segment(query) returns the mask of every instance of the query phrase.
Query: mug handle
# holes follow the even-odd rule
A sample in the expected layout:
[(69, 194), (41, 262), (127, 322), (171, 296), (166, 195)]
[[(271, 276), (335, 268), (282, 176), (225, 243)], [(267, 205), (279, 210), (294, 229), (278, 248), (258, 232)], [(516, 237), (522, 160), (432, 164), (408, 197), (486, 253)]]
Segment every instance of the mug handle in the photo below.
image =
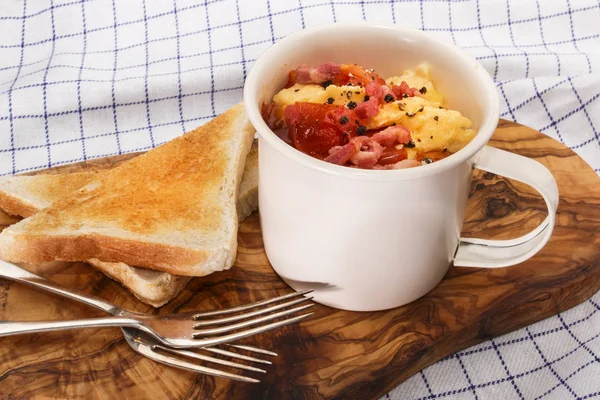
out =
[(464, 267), (495, 268), (510, 266), (520, 263), (534, 256), (548, 241), (552, 233), (555, 222), (555, 215), (558, 204), (559, 196), (557, 184), (552, 174), (547, 168), (537, 161), (488, 146), (484, 146), (473, 166), (476, 168), (522, 182), (531, 186), (541, 194), (546, 204), (548, 211), (548, 217), (535, 229), (529, 233), (516, 239), (506, 240), (491, 240), (472, 238), (461, 238), (454, 259), (454, 265)]

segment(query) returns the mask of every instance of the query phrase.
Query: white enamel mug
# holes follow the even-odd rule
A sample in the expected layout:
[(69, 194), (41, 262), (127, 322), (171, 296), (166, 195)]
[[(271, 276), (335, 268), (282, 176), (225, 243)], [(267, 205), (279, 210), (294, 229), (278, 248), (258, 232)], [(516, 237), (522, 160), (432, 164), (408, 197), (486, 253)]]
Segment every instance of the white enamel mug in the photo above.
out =
[[(314, 289), (314, 300), (325, 305), (348, 310), (369, 311), (388, 309), (406, 304), (426, 294), (438, 284), (452, 263), (456, 266), (496, 268), (520, 263), (536, 254), (548, 241), (553, 230), (558, 199), (557, 185), (551, 173), (537, 161), (486, 146), (498, 123), (499, 109), (496, 87), (483, 67), (457, 47), (421, 31), (399, 27), (354, 23), (328, 25), (302, 31), (276, 43), (256, 61), (246, 81), (244, 99), (248, 115), (259, 135), (259, 206), (265, 251), (274, 269), (294, 290)], [(395, 76), (423, 62), (430, 64), (436, 88), (445, 96), (449, 108), (456, 109), (472, 120), (478, 135), (466, 147), (450, 157), (431, 164), (404, 170), (363, 170), (334, 165), (311, 157), (289, 146), (272, 132), (261, 117), (260, 104), (269, 101), (286, 83), (289, 70), (303, 63), (317, 65), (326, 61), (357, 64), (374, 69), (383, 77)], [(488, 240), (460, 238), (473, 168), (477, 168), (529, 184), (543, 196), (548, 208), (548, 217), (539, 227), (525, 236), (512, 240)]]

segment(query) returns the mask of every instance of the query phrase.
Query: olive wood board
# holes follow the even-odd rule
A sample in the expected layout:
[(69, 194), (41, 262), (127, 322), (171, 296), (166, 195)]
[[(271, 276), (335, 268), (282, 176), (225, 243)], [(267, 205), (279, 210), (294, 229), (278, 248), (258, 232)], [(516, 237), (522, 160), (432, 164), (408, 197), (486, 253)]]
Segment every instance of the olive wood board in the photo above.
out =
[[(558, 182), (560, 198), (554, 233), (548, 244), (533, 258), (517, 266), (497, 269), (451, 268), (442, 282), (423, 298), (399, 308), (377, 312), (348, 312), (317, 305), (313, 316), (299, 324), (247, 339), (245, 343), (276, 351), (279, 355), (258, 384), (236, 382), (163, 366), (145, 358), (130, 349), (118, 329), (67, 331), (2, 338), (0, 342), (0, 394), (18, 398), (30, 397), (129, 399), (331, 399), (377, 399), (412, 375), (444, 357), (491, 338), (507, 333), (571, 308), (589, 298), (600, 289), (600, 178), (584, 161), (568, 148), (539, 132), (512, 122), (502, 120), (490, 144), (540, 161), (550, 169)], [(238, 256), (231, 270), (192, 280), (178, 297), (158, 311), (137, 301), (127, 290), (86, 264), (57, 262), (25, 267), (61, 284), (108, 300), (130, 310), (161, 313), (224, 308), (287, 293), (292, 291), (273, 271), (264, 252), (258, 214), (254, 213), (240, 226)], [(475, 170), (462, 236), (508, 239), (523, 234), (543, 221), (547, 210), (540, 196), (529, 186)], [(0, 279), (0, 320), (70, 319), (103, 316), (100, 311), (15, 283)], [(126, 155), (88, 161), (51, 170), (60, 172), (111, 167), (133, 156)], [(0, 228), (16, 222), (15, 218), (0, 213)]]

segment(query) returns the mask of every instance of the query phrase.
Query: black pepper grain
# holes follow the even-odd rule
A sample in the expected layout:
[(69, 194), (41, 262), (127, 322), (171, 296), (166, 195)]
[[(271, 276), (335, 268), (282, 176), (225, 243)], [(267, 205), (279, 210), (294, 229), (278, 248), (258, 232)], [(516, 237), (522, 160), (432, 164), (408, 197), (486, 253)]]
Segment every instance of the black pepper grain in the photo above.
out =
[(329, 104), (333, 104), (334, 100), (334, 99), (333, 97), (329, 97), (327, 100), (328, 105)]
[(422, 160), (425, 164), (429, 164), (433, 162), (432, 161), (430, 158), (423, 158), (423, 160)]
[(324, 88), (322, 89), (325, 89), (332, 84), (332, 81), (330, 80), (328, 80), (324, 82), (320, 85)]
[(299, 92), (300, 89), (295, 89), (294, 92)]
[(393, 95), (388, 93), (388, 94), (385, 95), (384, 99), (386, 103), (389, 103), (395, 101), (395, 99)]
[(355, 91), (355, 94), (359, 95), (362, 93), (359, 91)]
[(433, 119), (436, 121), (440, 120), (439, 119), (439, 116), (436, 115), (436, 117), (435, 115)]
[(405, 104), (403, 103), (398, 103), (398, 106), (399, 110), (404, 111)]
[(423, 88), (419, 89), (419, 92), (422, 94), (426, 94), (427, 92), (427, 88), (425, 87), (421, 87)]
[(404, 147), (407, 148), (414, 148), (415, 146), (414, 142), (411, 139), (408, 143), (404, 144)]
[(364, 101), (368, 101), (370, 98), (370, 96), (366, 95), (364, 97)]
[(349, 122), (349, 118), (346, 116), (342, 116), (339, 121), (341, 125), (344, 125)]
[(437, 107), (440, 109), (444, 109), (445, 108), (441, 106)]
[(424, 108), (422, 107), (418, 109), (418, 110), (411, 114), (407, 112), (404, 114), (408, 117), (414, 117), (417, 113), (422, 112)]
[(365, 126), (360, 125), (357, 130), (357, 134), (360, 136), (361, 136), (365, 135), (367, 130)]
[(348, 108), (352, 110), (353, 109), (357, 106), (357, 103), (353, 101), (350, 101), (347, 105)]
[(433, 139), (433, 136), (430, 136), (430, 139)]
[(404, 93), (402, 97), (404, 98), (408, 98), (409, 96), (409, 95), (405, 93), (405, 95)]
[(346, 97), (349, 99), (353, 98), (352, 97), (352, 93), (353, 92), (350, 91), (346, 92)]
[(444, 147), (442, 150), (442, 152), (447, 152), (447, 147)]

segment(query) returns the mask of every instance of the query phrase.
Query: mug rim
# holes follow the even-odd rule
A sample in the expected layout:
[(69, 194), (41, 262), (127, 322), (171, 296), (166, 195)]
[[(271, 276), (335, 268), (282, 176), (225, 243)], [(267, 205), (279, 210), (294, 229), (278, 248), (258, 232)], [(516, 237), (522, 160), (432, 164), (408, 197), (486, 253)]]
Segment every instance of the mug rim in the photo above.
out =
[[(278, 41), (261, 54), (254, 64), (246, 80), (243, 91), (245, 108), (250, 121), (260, 137), (286, 157), (313, 170), (348, 179), (374, 181), (393, 181), (415, 179), (441, 173), (471, 158), (486, 145), (494, 132), (499, 121), (499, 101), (495, 83), (480, 63), (458, 47), (421, 30), (380, 23), (356, 22), (352, 23), (334, 23), (305, 29)], [(419, 41), (434, 43), (444, 49), (449, 56), (473, 65), (473, 79), (478, 80), (478, 87), (482, 87), (481, 94), (487, 96), (486, 103), (490, 105), (484, 109), (484, 116), (475, 136), (465, 147), (448, 157), (433, 163), (413, 168), (394, 170), (372, 170), (346, 167), (326, 162), (304, 153), (287, 144), (270, 129), (263, 118), (256, 98), (263, 80), (267, 79), (262, 73), (266, 66), (276, 62), (282, 52), (289, 51), (316, 34), (327, 34), (333, 31), (346, 29), (385, 30), (394, 30), (398, 35), (409, 36)]]

